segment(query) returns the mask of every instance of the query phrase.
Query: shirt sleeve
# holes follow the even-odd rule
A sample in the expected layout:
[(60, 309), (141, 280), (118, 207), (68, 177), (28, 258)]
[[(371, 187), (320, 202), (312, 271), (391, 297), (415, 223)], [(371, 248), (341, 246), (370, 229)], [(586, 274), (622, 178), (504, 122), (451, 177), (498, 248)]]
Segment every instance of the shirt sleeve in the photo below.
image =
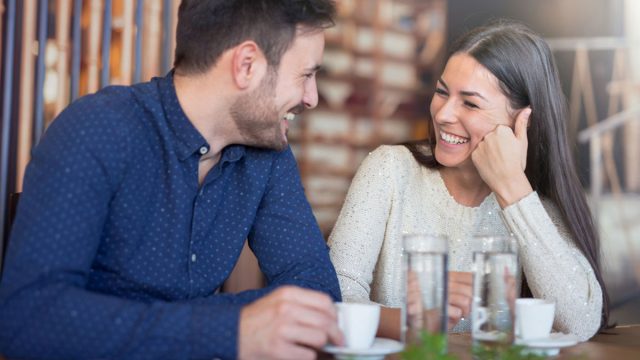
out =
[(286, 150), (276, 155), (264, 195), (258, 208), (254, 224), (249, 234), (249, 245), (257, 257), (260, 268), (267, 280), (268, 285), (272, 288), (283, 285), (295, 285), (324, 292), (332, 297), (335, 302), (341, 300), (338, 282), (334, 268), (330, 261), (326, 244), (304, 193), (295, 159), (290, 149)]
[(359, 302), (369, 302), (373, 275), (379, 256), (386, 232), (386, 227), (391, 210), (394, 187), (393, 175), (397, 173), (392, 167), (393, 161), (393, 154), (390, 147), (381, 147), (370, 154), (363, 162), (353, 180), (337, 221), (329, 238), (330, 256), (336, 268), (343, 297), (345, 301)]
[(535, 297), (553, 300), (556, 304), (554, 328), (562, 332), (575, 334), (583, 341), (587, 340), (597, 332), (600, 326), (602, 306), (602, 291), (591, 266), (579, 249), (572, 243), (571, 236), (555, 206), (543, 203), (535, 192), (505, 208), (502, 213), (505, 222), (519, 241), (520, 260), (530, 288)]
[[(91, 291), (87, 287), (91, 267), (99, 245), (110, 202), (129, 161), (136, 161), (128, 153), (129, 142), (126, 121), (101, 118), (100, 107), (91, 101), (82, 99), (63, 112), (49, 128), (34, 152), (26, 173), (24, 186), (13, 228), (0, 290), (0, 350), (8, 358), (154, 358), (173, 359), (196, 358), (236, 358), (238, 323), (241, 305), (231, 297), (213, 297), (205, 302), (168, 302), (162, 301), (144, 302)], [(114, 104), (102, 104), (113, 108)]]

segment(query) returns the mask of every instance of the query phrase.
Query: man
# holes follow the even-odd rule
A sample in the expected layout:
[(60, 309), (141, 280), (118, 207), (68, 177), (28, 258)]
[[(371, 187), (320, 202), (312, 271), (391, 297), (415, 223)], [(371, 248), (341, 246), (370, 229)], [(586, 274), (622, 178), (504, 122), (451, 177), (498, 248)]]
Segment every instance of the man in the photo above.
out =
[[(337, 327), (333, 302), (340, 299), (339, 287), (325, 244), (303, 192), (295, 160), (287, 144), (287, 123), (304, 109), (317, 106), (316, 76), (324, 46), (323, 29), (332, 24), (334, 6), (331, 0), (184, 0), (180, 6), (174, 71), (163, 78), (130, 87), (110, 87), (74, 103), (55, 120), (35, 150), (27, 171), (0, 290), (0, 352), (11, 358), (48, 358), (314, 358), (316, 349), (328, 343), (342, 344), (342, 336)], [(270, 286), (234, 295), (216, 293), (231, 271), (247, 237)]]

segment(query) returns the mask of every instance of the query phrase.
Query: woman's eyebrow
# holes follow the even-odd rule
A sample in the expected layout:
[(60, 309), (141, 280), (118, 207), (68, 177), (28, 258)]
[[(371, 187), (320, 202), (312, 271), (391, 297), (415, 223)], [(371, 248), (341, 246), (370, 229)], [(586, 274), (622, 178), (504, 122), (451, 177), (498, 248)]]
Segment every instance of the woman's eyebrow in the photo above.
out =
[(484, 100), (484, 101), (488, 101), (486, 98), (479, 93), (474, 91), (466, 91), (462, 90), (464, 91), (460, 91), (461, 94), (465, 96), (476, 96)]
[(449, 90), (449, 88), (445, 81), (441, 78), (438, 79), (438, 80), (445, 88), (445, 89)]
[[(462, 90), (461, 92), (460, 90), (460, 94), (464, 96), (475, 96), (480, 98), (484, 100), (484, 101), (488, 101), (485, 97), (480, 94), (479, 92), (473, 91)], [(445, 81), (441, 78), (438, 79), (438, 80), (447, 91), (449, 91), (449, 88)]]

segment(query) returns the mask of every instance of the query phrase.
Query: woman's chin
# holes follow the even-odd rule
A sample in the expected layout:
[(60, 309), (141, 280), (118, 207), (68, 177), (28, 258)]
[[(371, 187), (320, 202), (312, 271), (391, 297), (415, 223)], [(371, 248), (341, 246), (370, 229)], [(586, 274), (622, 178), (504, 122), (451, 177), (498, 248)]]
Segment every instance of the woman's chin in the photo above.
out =
[(436, 149), (435, 156), (436, 161), (444, 167), (449, 168), (465, 168), (470, 167), (475, 169), (475, 167), (470, 157), (471, 156), (460, 157), (462, 156), (453, 156), (439, 155)]

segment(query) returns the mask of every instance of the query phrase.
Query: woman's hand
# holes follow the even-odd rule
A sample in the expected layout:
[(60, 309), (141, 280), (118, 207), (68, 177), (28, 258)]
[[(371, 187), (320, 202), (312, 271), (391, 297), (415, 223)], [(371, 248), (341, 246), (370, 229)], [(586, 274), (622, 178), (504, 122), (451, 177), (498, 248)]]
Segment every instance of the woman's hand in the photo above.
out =
[(417, 276), (412, 270), (407, 273), (407, 318), (408, 326), (412, 328), (422, 328), (424, 320), (423, 317), (424, 313), (422, 303), (422, 296)]
[(513, 131), (505, 125), (498, 125), (495, 130), (487, 134), (472, 153), (472, 160), (481, 177), (496, 195), (499, 205), (503, 208), (516, 202), (533, 191), (531, 186), (525, 174), (527, 151), (528, 145), (527, 132), (528, 120), (532, 110), (528, 106), (517, 114)]
[(440, 309), (424, 309), (423, 304), (422, 294), (417, 276), (414, 272), (410, 271), (408, 272), (407, 293), (407, 324), (410, 328), (419, 329), (425, 329), (429, 332), (434, 333), (441, 331), (442, 317), (441, 318), (442, 313)]
[(473, 274), (470, 272), (457, 272), (449, 271), (448, 290), (448, 329), (450, 330), (464, 317), (468, 318), (470, 313), (471, 305), (473, 294)]

